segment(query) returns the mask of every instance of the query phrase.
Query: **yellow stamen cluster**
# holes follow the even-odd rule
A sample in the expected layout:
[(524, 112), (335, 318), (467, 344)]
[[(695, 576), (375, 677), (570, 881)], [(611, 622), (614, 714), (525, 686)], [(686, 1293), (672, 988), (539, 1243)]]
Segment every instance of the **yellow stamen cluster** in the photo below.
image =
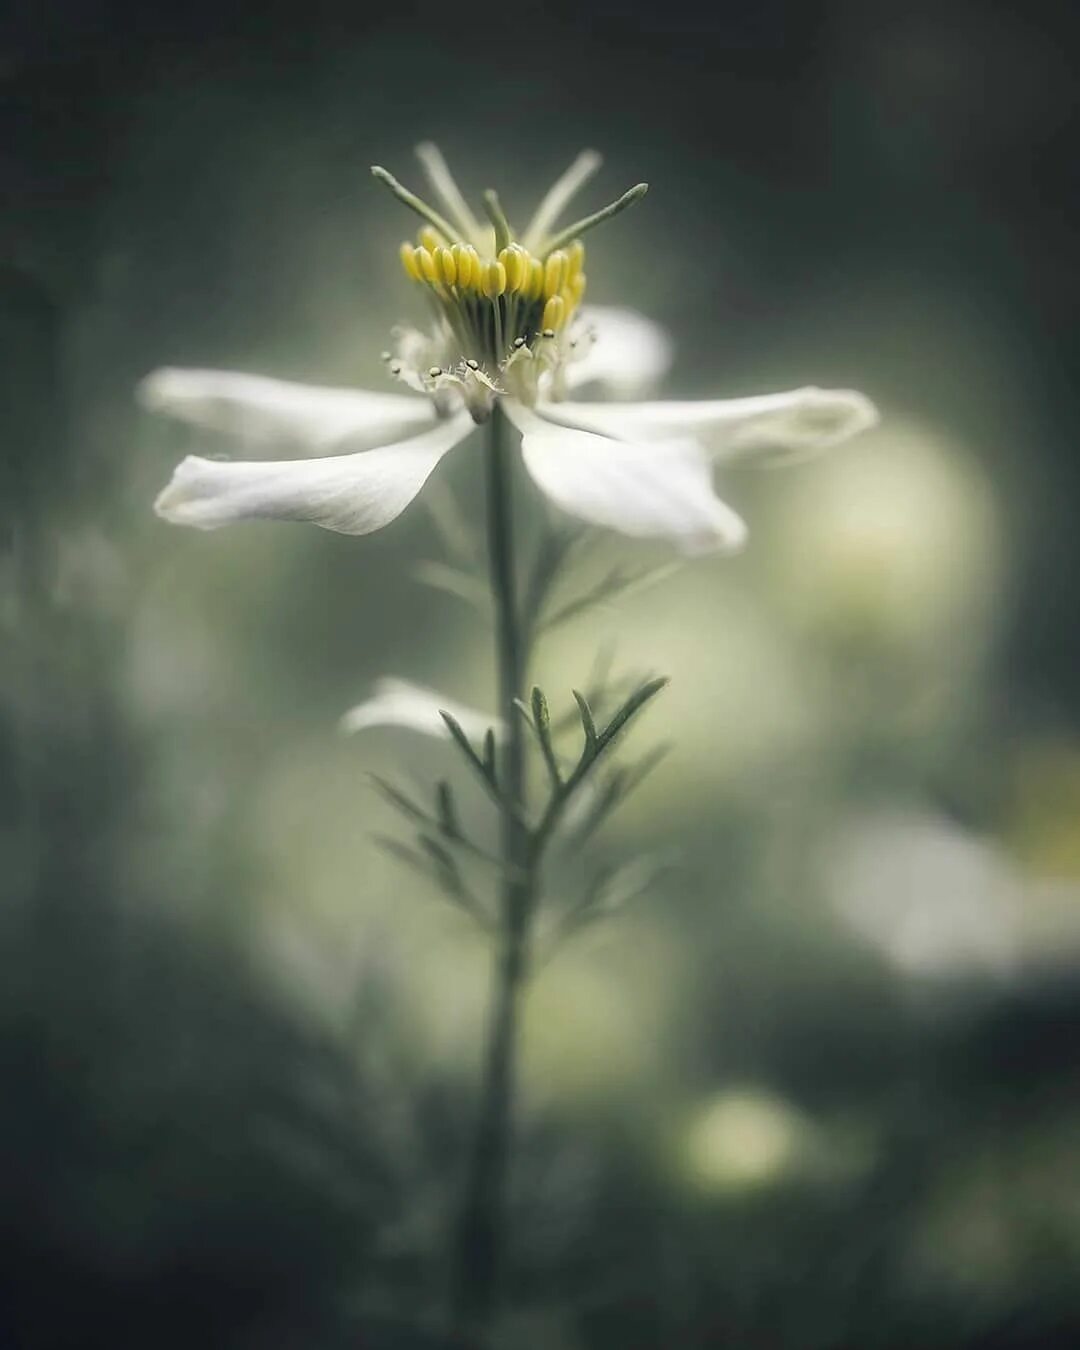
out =
[(421, 229), (417, 243), (403, 242), (399, 252), (406, 275), (422, 286), (463, 346), (462, 357), (478, 358), (497, 367), (513, 348), (555, 334), (570, 321), (585, 292), (584, 245), (577, 239), (566, 248), (557, 248), (541, 259), (516, 242), (511, 242), (494, 257), (484, 258), (472, 244), (448, 240), (430, 224)]

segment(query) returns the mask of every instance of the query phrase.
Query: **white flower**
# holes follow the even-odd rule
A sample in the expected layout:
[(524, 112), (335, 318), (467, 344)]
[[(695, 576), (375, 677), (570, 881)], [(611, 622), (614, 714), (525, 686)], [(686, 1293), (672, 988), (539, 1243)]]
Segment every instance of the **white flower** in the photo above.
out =
[(1031, 897), (1003, 851), (990, 840), (963, 831), (944, 819), (917, 811), (889, 810), (855, 815), (839, 832), (830, 851), (828, 887), (833, 907), (859, 934), (908, 975), (944, 979), (970, 970), (1006, 977), (1015, 966), (1021, 953), (1021, 917), (1032, 909)]
[(504, 733), (501, 719), (449, 700), (433, 690), (400, 678), (382, 677), (376, 681), (371, 696), (345, 713), (338, 724), (343, 733), (356, 733), (370, 728), (387, 726), (404, 728), (435, 737), (450, 738), (450, 732), (441, 714), (445, 712), (451, 715), (470, 739), (478, 743), (482, 741), (489, 728), (499, 737)]
[(877, 415), (869, 399), (852, 391), (807, 388), (760, 397), (708, 402), (579, 402), (566, 396), (585, 383), (598, 381), (624, 396), (663, 375), (670, 362), (670, 342), (657, 326), (628, 310), (582, 307), (585, 250), (580, 235), (642, 197), (640, 184), (608, 207), (557, 232), (556, 221), (572, 195), (598, 167), (599, 156), (585, 151), (549, 192), (518, 242), (512, 237), (495, 194), (484, 194), (491, 225), (478, 224), (433, 145), (417, 151), (448, 220), (377, 168), (376, 176), (427, 221), (416, 244), (402, 244), (401, 263), (438, 315), (431, 334), (399, 329), (385, 363), (411, 394), (314, 387), (227, 371), (159, 369), (144, 379), (138, 392), (146, 407), (235, 438), (248, 448), (291, 447), (304, 457), (266, 461), (226, 461), (188, 456), (154, 505), (166, 520), (203, 529), (263, 518), (307, 521), (342, 533), (367, 534), (391, 522), (410, 504), (443, 456), (490, 416), (497, 401), (520, 432), (525, 466), (540, 490), (570, 515), (635, 537), (668, 539), (686, 552), (739, 548), (746, 538), (745, 524), (713, 493), (711, 464), (753, 454), (802, 455), (831, 445), (873, 425)]

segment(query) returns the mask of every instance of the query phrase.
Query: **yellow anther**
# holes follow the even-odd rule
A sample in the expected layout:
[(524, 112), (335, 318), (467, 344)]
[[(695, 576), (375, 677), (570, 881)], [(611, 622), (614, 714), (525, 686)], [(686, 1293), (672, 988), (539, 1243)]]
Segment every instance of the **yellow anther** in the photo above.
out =
[(440, 247), (435, 254), (440, 278), (445, 286), (450, 287), (454, 285), (457, 279), (457, 266), (451, 250), (445, 247)]
[(544, 294), (549, 297), (556, 296), (562, 289), (565, 282), (568, 266), (568, 256), (563, 250), (556, 250), (549, 255), (545, 263)]
[(569, 279), (565, 293), (568, 298), (568, 304), (571, 309), (576, 307), (580, 302), (585, 292), (587, 279), (585, 274), (580, 271)]
[(401, 261), (405, 271), (410, 278), (417, 281), (422, 280), (422, 275), (414, 247), (407, 241), (401, 244), (399, 252)]
[(530, 256), (529, 271), (526, 294), (531, 301), (539, 300), (543, 294), (545, 274), (544, 264), (538, 259)]
[(575, 240), (567, 251), (568, 257), (568, 281), (572, 281), (583, 269), (585, 254), (585, 248), (580, 240)]
[(527, 274), (526, 255), (520, 246), (512, 244), (500, 252), (499, 259), (506, 271), (506, 282), (507, 290), (514, 292), (519, 290), (523, 279)]
[(439, 232), (429, 225), (425, 225), (420, 229), (418, 237), (421, 246), (434, 253), (439, 246), (443, 244), (443, 239)]
[(561, 295), (553, 295), (547, 299), (543, 312), (542, 325), (543, 329), (549, 329), (557, 331), (563, 324), (566, 312), (566, 305)]
[(461, 288), (467, 288), (471, 283), (473, 275), (472, 257), (467, 247), (459, 243), (455, 243), (450, 250), (456, 270), (457, 278), (457, 285)]
[(483, 282), (483, 292), (489, 299), (493, 299), (503, 294), (506, 289), (507, 275), (505, 265), (501, 262), (497, 260), (488, 263), (484, 269)]
[(416, 257), (423, 279), (433, 284), (437, 284), (439, 280), (439, 275), (434, 255), (426, 246), (416, 249)]

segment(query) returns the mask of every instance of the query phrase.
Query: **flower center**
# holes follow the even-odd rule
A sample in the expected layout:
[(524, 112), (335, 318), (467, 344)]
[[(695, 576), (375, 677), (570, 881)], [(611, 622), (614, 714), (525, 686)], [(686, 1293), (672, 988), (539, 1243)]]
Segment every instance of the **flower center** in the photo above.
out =
[(569, 323), (585, 292), (584, 245), (576, 239), (566, 249), (556, 248), (540, 259), (515, 240), (506, 245), (493, 257), (483, 257), (473, 244), (445, 239), (432, 225), (421, 228), (416, 246), (404, 241), (399, 252), (406, 274), (421, 287), (439, 317), (445, 321), (460, 347), (462, 359), (498, 371), (514, 351), (554, 337)]
[(372, 166), (372, 175), (425, 222), (414, 243), (403, 242), (399, 254), (406, 274), (423, 292), (435, 313), (437, 333), (432, 342), (406, 330), (400, 332), (397, 359), (386, 353), (391, 373), (448, 407), (462, 398), (477, 422), (489, 416), (495, 397), (506, 392), (531, 406), (543, 388), (557, 383), (564, 359), (575, 343), (560, 340), (585, 294), (584, 249), (580, 236), (623, 211), (646, 194), (647, 184), (637, 184), (605, 207), (559, 229), (556, 222), (573, 195), (599, 167), (599, 155), (585, 150), (547, 193), (520, 237), (512, 230), (496, 193), (490, 189), (482, 193), (487, 224), (480, 223), (461, 193), (437, 147), (426, 142), (416, 152), (445, 215), (397, 181), (384, 167)]

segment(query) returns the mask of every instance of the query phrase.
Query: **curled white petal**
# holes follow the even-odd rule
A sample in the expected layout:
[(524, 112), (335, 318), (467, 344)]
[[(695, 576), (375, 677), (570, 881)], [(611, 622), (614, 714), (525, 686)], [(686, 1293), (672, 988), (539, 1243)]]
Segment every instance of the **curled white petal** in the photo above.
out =
[(727, 400), (630, 403), (600, 403), (566, 402), (544, 405), (540, 411), (559, 422), (611, 436), (656, 440), (689, 435), (704, 445), (717, 460), (723, 461), (763, 454), (788, 460), (813, 454), (874, 426), (878, 420), (877, 409), (866, 396), (854, 390), (831, 390), (807, 387), (777, 394)]
[(172, 523), (210, 529), (244, 520), (267, 519), (306, 521), (344, 534), (366, 534), (381, 528), (397, 517), (414, 498), (443, 456), (472, 430), (474, 424), (467, 413), (460, 413), (421, 435), (393, 445), (350, 454), (303, 460), (259, 462), (210, 460), (191, 456), (182, 461), (155, 503), (156, 513)]
[(517, 403), (505, 403), (508, 415), (522, 433), (522, 454), (529, 472), (542, 491), (569, 514), (634, 537), (671, 539), (684, 552), (733, 551), (744, 545), (747, 530), (741, 518), (714, 494), (708, 461), (694, 441), (624, 441), (552, 424)]
[(605, 385), (615, 396), (625, 398), (645, 392), (659, 381), (669, 370), (673, 360), (673, 344), (667, 332), (658, 324), (633, 310), (619, 307), (583, 306), (573, 336), (578, 346), (571, 348), (563, 375), (566, 388), (576, 388), (594, 381)]
[(429, 399), (393, 393), (314, 386), (229, 371), (165, 367), (143, 378), (136, 391), (140, 402), (151, 411), (164, 413), (204, 429), (233, 436), (247, 445), (266, 447), (285, 443), (317, 453), (346, 442), (351, 449), (382, 444), (417, 431), (435, 418), (435, 410)]
[(384, 677), (375, 682), (371, 696), (344, 714), (339, 723), (339, 730), (349, 734), (375, 727), (393, 726), (404, 728), (435, 737), (449, 738), (450, 733), (439, 711), (445, 711), (455, 718), (469, 738), (475, 742), (481, 741), (490, 727), (500, 736), (503, 724), (496, 718), (448, 699), (432, 689), (395, 677)]

